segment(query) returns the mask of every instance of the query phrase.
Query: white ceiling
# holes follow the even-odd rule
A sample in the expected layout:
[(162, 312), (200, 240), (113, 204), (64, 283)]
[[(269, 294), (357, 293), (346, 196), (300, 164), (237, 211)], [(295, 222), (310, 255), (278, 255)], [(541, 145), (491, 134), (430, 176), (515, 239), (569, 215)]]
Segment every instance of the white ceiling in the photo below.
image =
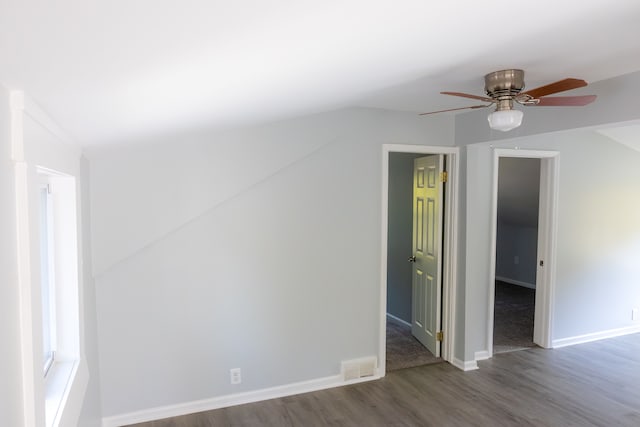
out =
[(483, 74), (503, 68), (524, 68), (529, 88), (569, 76), (595, 81), (640, 70), (640, 0), (467, 0), (451, 1), (407, 0), (127, 0), (2, 0), (0, 7), (0, 82), (13, 89), (23, 89), (37, 101), (58, 123), (83, 144), (135, 139), (193, 128), (218, 128), (253, 124), (350, 106), (366, 106), (419, 112), (470, 105), (464, 100), (437, 94), (444, 89), (482, 94)]

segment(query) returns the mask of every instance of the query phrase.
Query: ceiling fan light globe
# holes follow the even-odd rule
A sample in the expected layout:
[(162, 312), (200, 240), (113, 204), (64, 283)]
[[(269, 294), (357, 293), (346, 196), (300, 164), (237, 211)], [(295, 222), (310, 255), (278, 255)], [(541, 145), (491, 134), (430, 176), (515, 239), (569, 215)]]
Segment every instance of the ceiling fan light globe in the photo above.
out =
[(523, 116), (523, 112), (519, 110), (512, 109), (510, 110), (501, 110), (492, 112), (488, 117), (488, 121), (491, 129), (498, 130), (505, 132), (519, 127), (522, 123)]

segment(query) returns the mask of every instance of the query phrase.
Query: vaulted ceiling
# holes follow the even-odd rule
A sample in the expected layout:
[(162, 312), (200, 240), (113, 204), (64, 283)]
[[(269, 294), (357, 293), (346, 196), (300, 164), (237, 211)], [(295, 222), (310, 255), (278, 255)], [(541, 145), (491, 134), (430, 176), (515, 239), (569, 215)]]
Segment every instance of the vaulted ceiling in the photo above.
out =
[(291, 0), (133, 0), (63, 0), (57, 1), (3, 0), (0, 13), (0, 82), (12, 89), (24, 90), (79, 142), (87, 144), (136, 139), (194, 128), (222, 128), (248, 125), (351, 106), (362, 106), (420, 112), (468, 105), (466, 101), (438, 94), (442, 89), (482, 94), (484, 73), (514, 67), (525, 69), (528, 88), (567, 77), (579, 77), (591, 82), (640, 70), (640, 3), (636, 0), (544, 0), (530, 1), (494, 0), (431, 1), (419, 0), (329, 0), (318, 2)]

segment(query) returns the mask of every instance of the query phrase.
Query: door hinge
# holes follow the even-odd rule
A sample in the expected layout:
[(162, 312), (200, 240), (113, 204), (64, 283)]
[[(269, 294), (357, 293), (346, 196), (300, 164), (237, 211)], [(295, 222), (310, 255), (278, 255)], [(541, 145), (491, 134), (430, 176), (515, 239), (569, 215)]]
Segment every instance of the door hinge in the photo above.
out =
[(446, 171), (442, 171), (440, 174), (440, 181), (444, 183), (446, 183), (448, 180), (448, 172)]
[(440, 331), (436, 333), (436, 341), (443, 341), (444, 336), (443, 331)]

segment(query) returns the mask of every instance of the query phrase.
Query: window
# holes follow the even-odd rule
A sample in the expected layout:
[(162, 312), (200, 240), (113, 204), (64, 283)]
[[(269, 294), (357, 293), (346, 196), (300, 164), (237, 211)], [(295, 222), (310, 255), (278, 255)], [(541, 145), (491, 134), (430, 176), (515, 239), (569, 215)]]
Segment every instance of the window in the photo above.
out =
[(75, 177), (38, 167), (38, 200), (40, 271), (40, 279), (42, 363), (44, 378), (44, 388), (46, 425), (50, 427), (58, 425), (64, 405), (69, 394), (71, 381), (76, 374), (79, 361), (79, 339), (78, 260), (76, 182)]
[(50, 194), (50, 187), (49, 183), (45, 181), (40, 185), (40, 256), (42, 317), (43, 365), (44, 376), (46, 377), (53, 363), (55, 355), (55, 344), (56, 340), (55, 333), (55, 282), (53, 232), (53, 221), (52, 202)]

